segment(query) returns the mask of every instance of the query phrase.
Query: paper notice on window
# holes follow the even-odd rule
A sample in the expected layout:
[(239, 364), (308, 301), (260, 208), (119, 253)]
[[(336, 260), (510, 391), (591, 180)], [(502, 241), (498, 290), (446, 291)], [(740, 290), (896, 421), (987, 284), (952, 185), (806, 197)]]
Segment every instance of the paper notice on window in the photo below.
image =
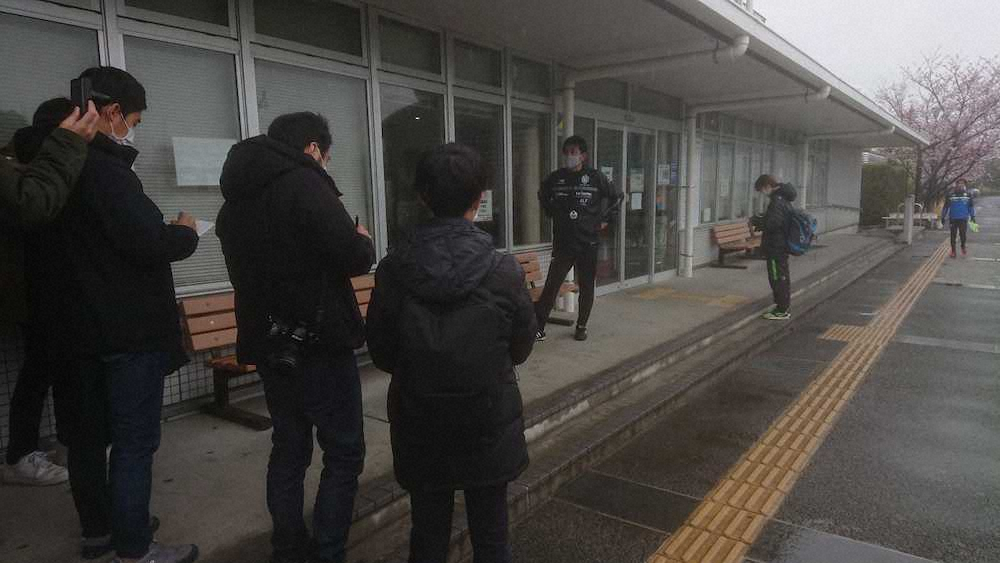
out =
[(644, 193), (640, 192), (632, 192), (630, 195), (630, 210), (633, 211), (641, 210), (643, 207), (643, 199)]
[(493, 190), (485, 190), (480, 201), (480, 206), (475, 219), (476, 222), (486, 222), (493, 221)]
[(232, 139), (174, 137), (172, 140), (173, 146), (176, 178), (177, 186), (218, 186), (223, 165), (230, 149), (238, 140)]
[(216, 223), (208, 221), (200, 220), (196, 220), (196, 231), (198, 236), (201, 237), (213, 228)]
[(669, 163), (667, 164), (658, 164), (657, 169), (657, 185), (666, 185), (671, 183), (671, 167)]

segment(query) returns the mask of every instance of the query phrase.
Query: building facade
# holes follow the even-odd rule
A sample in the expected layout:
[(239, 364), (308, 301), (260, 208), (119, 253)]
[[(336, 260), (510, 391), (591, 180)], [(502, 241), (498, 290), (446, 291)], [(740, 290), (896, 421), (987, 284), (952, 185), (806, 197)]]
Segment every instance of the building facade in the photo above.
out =
[[(343, 193), (347, 210), (371, 228), (381, 258), (424, 213), (410, 185), (420, 152), (445, 141), (465, 142), (479, 150), (495, 172), (478, 220), (501, 251), (538, 251), (545, 267), (552, 234), (536, 198), (540, 181), (559, 164), (559, 142), (569, 131), (589, 139), (592, 164), (623, 188), (625, 201), (600, 243), (598, 279), (600, 294), (668, 278), (713, 260), (712, 224), (744, 220), (766, 204), (751, 191), (756, 176), (767, 171), (806, 188), (805, 203), (826, 232), (858, 225), (862, 147), (879, 143), (919, 143), (919, 137), (886, 130), (901, 126), (848, 87), (838, 88), (831, 106), (796, 103), (799, 89), (808, 101), (811, 84), (828, 80), (795, 50), (771, 37), (750, 3), (719, 0), (588, 2), (354, 0), (0, 0), (0, 140), (27, 124), (39, 102), (69, 93), (69, 82), (84, 68), (100, 64), (124, 67), (147, 87), (149, 107), (138, 130), (136, 170), (148, 193), (168, 217), (182, 210), (213, 221), (222, 203), (217, 176), (231, 144), (265, 131), (275, 116), (291, 111), (314, 110), (330, 119), (334, 139), (329, 170)], [(178, 297), (230, 289), (218, 239), (209, 232), (193, 257), (174, 266)], [(20, 338), (14, 325), (0, 327), (0, 450), (6, 442), (7, 408), (20, 363)], [(197, 359), (166, 381), (166, 403), (175, 404), (211, 395), (211, 376)], [(720, 65), (726, 38), (751, 36), (747, 67)], [(572, 80), (589, 69), (599, 70), (591, 80)], [(699, 52), (716, 53), (706, 63), (694, 63)], [(780, 101), (796, 105), (793, 111), (774, 106)], [(774, 75), (762, 83), (759, 67)]]

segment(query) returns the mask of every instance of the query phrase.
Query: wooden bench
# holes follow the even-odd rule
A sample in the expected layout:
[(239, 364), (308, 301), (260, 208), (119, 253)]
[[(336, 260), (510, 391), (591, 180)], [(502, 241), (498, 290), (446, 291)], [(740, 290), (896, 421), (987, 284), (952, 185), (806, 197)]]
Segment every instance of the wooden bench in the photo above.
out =
[[(542, 274), (541, 269), (540, 262), (537, 254), (533, 252), (526, 252), (513, 254), (525, 273), (527, 287), (531, 296), (532, 302), (537, 302), (540, 298), (544, 289), (545, 278)], [(560, 296), (570, 293), (575, 293), (578, 289), (575, 283), (569, 282), (565, 282), (560, 286), (559, 293)], [(548, 322), (561, 325), (572, 326), (574, 321), (551, 316)]]
[(746, 266), (732, 265), (727, 265), (724, 260), (726, 254), (742, 251), (749, 255), (756, 249), (760, 247), (762, 238), (760, 234), (753, 234), (747, 221), (717, 225), (713, 226), (711, 230), (714, 239), (719, 249), (718, 263), (714, 267), (746, 269)]
[[(239, 363), (235, 354), (222, 354), (221, 350), (234, 346), (237, 339), (234, 292), (230, 292), (198, 297), (183, 298), (178, 303), (186, 341), (191, 353), (207, 352), (212, 356), (204, 364), (213, 371), (213, 402), (206, 407), (206, 411), (221, 418), (261, 431), (271, 428), (271, 419), (231, 405), (229, 383), (230, 379), (255, 372), (257, 366)], [(374, 275), (366, 275), (351, 279), (363, 318), (366, 316), (374, 284)]]

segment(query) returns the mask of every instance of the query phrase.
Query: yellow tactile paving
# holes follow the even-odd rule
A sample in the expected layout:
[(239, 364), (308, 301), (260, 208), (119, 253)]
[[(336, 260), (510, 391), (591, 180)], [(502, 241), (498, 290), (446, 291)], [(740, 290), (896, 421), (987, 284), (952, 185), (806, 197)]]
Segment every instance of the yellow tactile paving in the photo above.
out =
[(933, 279), (944, 258), (947, 248), (943, 243), (866, 326), (835, 325), (826, 330), (820, 338), (845, 342), (845, 347), (728, 472), (675, 534), (671, 535), (649, 559), (647, 563), (737, 563), (741, 561), (768, 521), (774, 515), (885, 347), (891, 339), (917, 299)]

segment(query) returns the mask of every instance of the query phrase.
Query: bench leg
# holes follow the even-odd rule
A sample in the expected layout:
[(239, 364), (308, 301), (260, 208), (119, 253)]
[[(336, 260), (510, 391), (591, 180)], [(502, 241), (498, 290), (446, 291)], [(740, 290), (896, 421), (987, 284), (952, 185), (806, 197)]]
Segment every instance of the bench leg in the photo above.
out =
[(270, 418), (230, 405), (230, 392), (228, 384), (229, 374), (214, 369), (213, 374), (213, 389), (214, 399), (213, 403), (205, 407), (206, 412), (218, 417), (247, 427), (257, 431), (263, 431), (272, 428), (272, 422)]

